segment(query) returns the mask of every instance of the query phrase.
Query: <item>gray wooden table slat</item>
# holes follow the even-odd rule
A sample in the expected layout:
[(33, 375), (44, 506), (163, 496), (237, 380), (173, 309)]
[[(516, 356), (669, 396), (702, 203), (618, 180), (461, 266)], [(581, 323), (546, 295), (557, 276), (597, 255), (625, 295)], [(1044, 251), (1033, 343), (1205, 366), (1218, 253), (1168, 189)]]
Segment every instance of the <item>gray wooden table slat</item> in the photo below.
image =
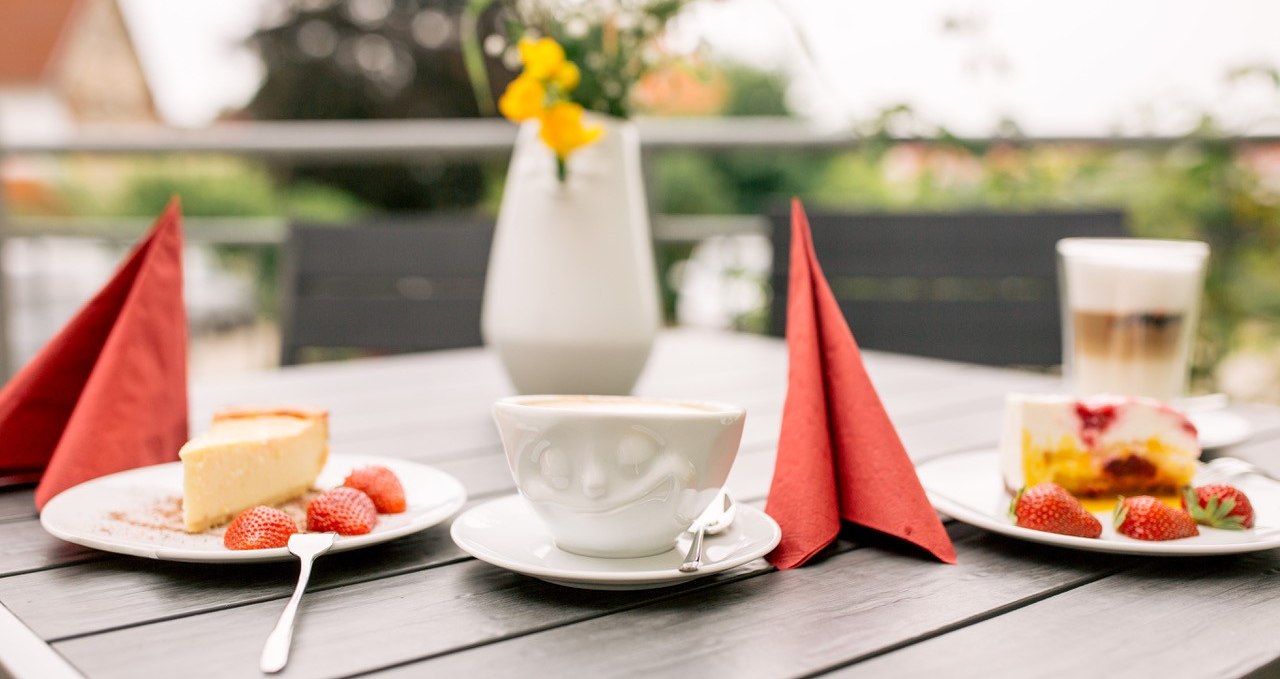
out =
[[(586, 592), (553, 586), (472, 561), (317, 593), (308, 597), (302, 625), (297, 633), (291, 670), (301, 676), (334, 677), (448, 653), (472, 645), (485, 644), (459, 667), (420, 671), (412, 676), (462, 676), (483, 668), (484, 674), (527, 674), (535, 666), (541, 676), (671, 675), (675, 668), (700, 661), (713, 669), (728, 659), (736, 664), (718, 671), (733, 676), (774, 676), (803, 668), (802, 657), (816, 668), (859, 654), (849, 647), (870, 630), (878, 630), (867, 651), (1028, 598), (1040, 596), (1104, 575), (1124, 561), (1076, 552), (1055, 564), (1018, 556), (1017, 550), (963, 550), (961, 567), (949, 567), (887, 549), (863, 549), (834, 555), (806, 570), (717, 586), (705, 598), (695, 594), (723, 577), (676, 591), (618, 593)], [(92, 676), (167, 675), (180, 671), (190, 677), (247, 676), (261, 643), (260, 629), (268, 629), (281, 606), (273, 601), (55, 643), (56, 649)], [(561, 665), (554, 653), (529, 655), (546, 637), (568, 624), (573, 627), (555, 651), (573, 656)], [(182, 638), (202, 641), (179, 655), (160, 651)], [(734, 641), (719, 650), (747, 656), (741, 662), (707, 650), (717, 639)], [(988, 539), (960, 527), (970, 537), (959, 544)], [(759, 560), (750, 568), (766, 572), (768, 564)], [(660, 617), (653, 625), (644, 624), (651, 614)]]
[(0, 523), (0, 574), (11, 577), (15, 574), (42, 569), (51, 566), (72, 563), (104, 557), (103, 553), (64, 542), (46, 533), (35, 519)]
[(0, 489), (0, 522), (32, 519), (37, 515), (34, 506), (34, 491), (29, 486)]
[(1140, 658), (1140, 668), (1131, 663), (1128, 668), (1144, 676), (1241, 676), (1280, 657), (1280, 636), (1273, 633), (1275, 621), (1280, 618), (1280, 551), (1274, 550), (1234, 558), (1164, 559), (1144, 562), (1138, 567), (1046, 600), (833, 673), (837, 677), (988, 677), (992, 667), (1016, 668), (1018, 677), (1057, 677), (1079, 673), (1082, 658)]
[(1107, 575), (1132, 563), (1125, 559), (1080, 552), (1054, 552), (1052, 561), (1018, 543), (1003, 541), (959, 524), (951, 525), (960, 564), (948, 567), (892, 549), (859, 549), (795, 570), (625, 611), (588, 623), (565, 626), (502, 643), (463, 651), (377, 674), (381, 677), (462, 676), (468, 667), (483, 668), (487, 677), (519, 677), (531, 666), (548, 676), (731, 676), (737, 678), (799, 676), (860, 656), (873, 654), (909, 639), (923, 637), (1002, 608), (1043, 597)]
[[(626, 593), (573, 590), (540, 582), (472, 560), (428, 570), (310, 594), (304, 600), (288, 669), (282, 676), (338, 677), (465, 646), (496, 641), (535, 629), (602, 616), (639, 602), (680, 594), (669, 590)], [(282, 609), (281, 602), (267, 602), (55, 643), (54, 648), (92, 677), (181, 676), (191, 678), (257, 676), (257, 660), (264, 638)], [(718, 582), (769, 569), (762, 560), (728, 573), (712, 576), (684, 589), (714, 586)]]

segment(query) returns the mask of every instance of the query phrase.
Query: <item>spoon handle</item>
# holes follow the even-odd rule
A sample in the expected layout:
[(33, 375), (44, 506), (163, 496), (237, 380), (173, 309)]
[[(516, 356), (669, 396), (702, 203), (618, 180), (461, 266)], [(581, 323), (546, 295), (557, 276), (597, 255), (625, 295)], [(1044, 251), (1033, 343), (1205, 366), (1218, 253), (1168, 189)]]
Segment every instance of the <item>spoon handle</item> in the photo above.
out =
[(703, 544), (707, 526), (707, 522), (702, 522), (698, 527), (694, 535), (691, 545), (684, 562), (679, 568), (680, 572), (688, 573), (697, 571), (702, 566), (702, 558)]
[(263, 673), (276, 673), (284, 668), (288, 660), (296, 613), (302, 596), (310, 579), (314, 555), (300, 558), (301, 567), (298, 581), (294, 591), (275, 627), (268, 637), (261, 656), (260, 668)]

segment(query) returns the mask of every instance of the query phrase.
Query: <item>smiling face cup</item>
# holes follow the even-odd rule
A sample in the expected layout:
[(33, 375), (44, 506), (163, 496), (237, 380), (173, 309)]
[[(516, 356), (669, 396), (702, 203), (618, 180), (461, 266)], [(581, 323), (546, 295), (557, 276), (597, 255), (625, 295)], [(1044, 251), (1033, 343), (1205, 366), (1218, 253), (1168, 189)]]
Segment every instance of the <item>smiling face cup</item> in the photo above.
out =
[(526, 396), (503, 399), (494, 404), (494, 414), (516, 485), (549, 530), (558, 548), (593, 557), (636, 557), (666, 552), (719, 492), (728, 474), (741, 438), (745, 415), (742, 408), (725, 404), (621, 397), (553, 396)]

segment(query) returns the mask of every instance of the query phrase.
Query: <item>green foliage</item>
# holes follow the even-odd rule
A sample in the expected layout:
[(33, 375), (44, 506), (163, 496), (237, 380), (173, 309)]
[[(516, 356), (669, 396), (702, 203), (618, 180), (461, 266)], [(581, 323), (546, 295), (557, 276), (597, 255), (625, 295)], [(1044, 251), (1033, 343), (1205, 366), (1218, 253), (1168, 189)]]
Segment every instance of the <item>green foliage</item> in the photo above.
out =
[(335, 222), (352, 220), (371, 211), (371, 207), (350, 194), (328, 185), (304, 181), (297, 181), (287, 188), (282, 197), (284, 202), (282, 211), (296, 219), (314, 222)]
[[(705, 154), (673, 152), (657, 155), (655, 173), (659, 204), (663, 213), (679, 214), (731, 213), (759, 214), (775, 207), (791, 195), (808, 191), (820, 183), (834, 154), (829, 152), (765, 154), (753, 150)], [(718, 67), (728, 83), (728, 96), (721, 114), (727, 116), (790, 116), (786, 100), (786, 78), (779, 73), (759, 70), (744, 65), (729, 63)]]
[(678, 282), (675, 278), (675, 272), (679, 270), (681, 264), (690, 258), (694, 247), (694, 243), (679, 242), (673, 243), (665, 242), (655, 244), (655, 261), (659, 274), (659, 284), (663, 317), (668, 324), (673, 324), (675, 320), (678, 301)]
[(814, 204), (830, 208), (856, 210), (1055, 209), (1120, 208), (1127, 213), (1132, 233), (1139, 237), (1196, 239), (1208, 242), (1213, 252), (1207, 279), (1195, 375), (1203, 384), (1211, 379), (1212, 369), (1225, 354), (1240, 346), (1246, 322), (1280, 341), (1280, 200), (1263, 188), (1258, 174), (1243, 161), (1241, 148), (1213, 139), (1192, 138), (1173, 147), (1138, 151), (1089, 147), (993, 145), (969, 149), (943, 143), (902, 143), (885, 148), (845, 153), (830, 164), (824, 177), (803, 194)]
[(788, 116), (792, 114), (786, 103), (787, 80), (780, 72), (764, 71), (743, 65), (730, 63), (722, 66), (722, 71), (730, 86), (727, 100), (721, 113), (727, 116)]
[(275, 214), (279, 208), (279, 200), (270, 177), (263, 170), (233, 163), (187, 163), (180, 159), (152, 162), (137, 169), (117, 197), (114, 213), (129, 216), (152, 216), (160, 213), (173, 195), (181, 197), (184, 216), (265, 216)]
[(118, 191), (108, 196), (96, 196), (92, 202), (99, 204), (98, 213), (127, 216), (152, 216), (159, 213), (173, 196), (181, 198), (184, 215), (199, 217), (260, 217), (283, 216), (311, 221), (340, 221), (353, 218), (369, 211), (369, 206), (342, 190), (316, 182), (298, 181), (282, 186), (262, 167), (232, 160), (176, 158), (147, 162), (130, 169), (130, 175)]
[[(173, 158), (166, 160), (146, 162), (133, 169), (132, 175), (114, 196), (100, 197), (94, 202), (108, 206), (104, 213), (127, 216), (150, 217), (160, 213), (173, 195), (181, 198), (184, 215), (188, 217), (279, 217), (317, 222), (338, 222), (352, 219), (369, 211), (368, 206), (342, 190), (321, 183), (298, 181), (281, 187), (263, 167), (230, 160)], [(225, 267), (247, 272), (257, 280), (258, 308), (269, 317), (274, 315), (278, 299), (278, 280), (279, 254), (277, 248), (246, 245), (224, 244), (216, 247), (217, 255)]]
[[(710, 153), (670, 152), (658, 156), (656, 171), (660, 211), (686, 214), (731, 212), (756, 215), (772, 209), (788, 194), (800, 195), (814, 206), (851, 210), (938, 211), (982, 208), (1008, 210), (1113, 208), (1126, 211), (1132, 233), (1138, 237), (1196, 239), (1208, 242), (1212, 249), (1194, 373), (1202, 386), (1210, 386), (1213, 369), (1225, 354), (1261, 336), (1274, 346), (1280, 338), (1280, 177), (1263, 177), (1250, 157), (1280, 154), (1275, 146), (1256, 148), (1225, 142), (1209, 118), (1181, 143), (1166, 147), (1131, 149), (1090, 145), (1043, 145), (1019, 142), (1016, 126), (1009, 123), (1010, 143), (971, 143), (921, 121), (908, 106), (892, 106), (856, 128), (864, 143), (857, 151), (817, 153), (803, 151)], [(785, 114), (785, 78), (732, 65), (723, 68), (731, 87), (725, 115)], [(1275, 68), (1248, 67), (1228, 75), (1229, 79), (1262, 78), (1280, 82)]]
[(728, 177), (719, 171), (713, 160), (702, 154), (683, 151), (671, 151), (658, 156), (652, 169), (654, 189), (661, 198), (661, 212), (668, 214), (721, 214), (738, 212), (737, 203), (740, 193)]
[[(330, 2), (320, 3), (289, 0), (275, 4), (281, 19), (257, 31), (248, 41), (265, 65), (264, 83), (246, 109), (253, 118), (265, 120), (324, 120), (470, 118), (494, 113), (482, 105), (493, 98), (474, 95), (469, 74), (484, 71), (483, 85), (503, 86), (508, 78), (498, 61), (464, 49), (448, 37), (494, 17), (495, 13), (478, 12), (469, 0), (390, 0), (386, 3)], [(468, 208), (478, 203), (485, 195), (483, 163), (427, 157), (415, 162), (389, 162), (360, 165), (278, 165), (276, 175), (332, 186), (358, 197), (362, 202), (397, 211)]]

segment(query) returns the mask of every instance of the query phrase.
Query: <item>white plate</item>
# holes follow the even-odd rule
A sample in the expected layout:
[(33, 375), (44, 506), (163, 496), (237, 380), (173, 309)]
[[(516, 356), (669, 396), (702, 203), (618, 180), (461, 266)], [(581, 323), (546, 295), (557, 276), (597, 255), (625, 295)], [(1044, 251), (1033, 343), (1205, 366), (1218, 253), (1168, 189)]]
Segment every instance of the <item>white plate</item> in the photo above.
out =
[[(220, 528), (193, 535), (166, 526), (172, 519), (156, 520), (157, 526), (138, 525), (155, 514), (158, 503), (172, 508), (182, 489), (182, 464), (177, 462), (129, 470), (95, 479), (66, 490), (47, 503), (40, 515), (44, 529), (62, 540), (101, 550), (156, 559), (193, 562), (257, 562), (294, 559), (285, 548), (250, 550), (229, 550), (223, 546)], [(404, 488), (408, 507), (403, 514), (381, 514), (372, 533), (358, 536), (339, 536), (332, 551), (337, 552), (378, 544), (425, 529), (447, 519), (463, 505), (467, 496), (461, 484), (451, 476), (426, 465), (390, 458), (350, 455), (332, 455), (316, 482), (318, 488), (337, 487), (353, 468), (374, 464), (388, 467), (399, 477)]]
[(1198, 431), (1201, 448), (1208, 450), (1230, 446), (1246, 440), (1252, 433), (1250, 423), (1240, 414), (1226, 410), (1210, 410), (1198, 412), (1191, 412), (1187, 415)]
[(494, 565), (560, 585), (589, 589), (620, 590), (645, 589), (672, 586), (739, 566), (771, 552), (781, 539), (781, 530), (771, 517), (750, 506), (738, 505), (735, 521), (721, 534), (706, 537), (704, 566), (692, 574), (678, 571), (689, 545), (688, 535), (681, 538), (673, 550), (652, 556), (636, 558), (594, 558), (566, 552), (556, 548), (549, 534), (522, 496), (516, 495), (494, 500), (469, 509), (454, 521), (450, 534), (460, 548), (478, 559)]
[(1200, 535), (1185, 539), (1157, 542), (1136, 540), (1116, 533), (1112, 527), (1109, 512), (1095, 512), (1104, 527), (1099, 539), (1060, 535), (1016, 526), (1008, 515), (1010, 496), (1005, 490), (1000, 471), (998, 450), (984, 450), (944, 456), (921, 464), (918, 468), (918, 476), (936, 510), (960, 521), (1001, 534), (1034, 542), (1092, 551), (1163, 556), (1199, 556), (1244, 553), (1280, 547), (1280, 483), (1258, 476), (1235, 478), (1231, 482), (1248, 495), (1255, 510), (1257, 524), (1251, 530), (1231, 531), (1200, 527)]

